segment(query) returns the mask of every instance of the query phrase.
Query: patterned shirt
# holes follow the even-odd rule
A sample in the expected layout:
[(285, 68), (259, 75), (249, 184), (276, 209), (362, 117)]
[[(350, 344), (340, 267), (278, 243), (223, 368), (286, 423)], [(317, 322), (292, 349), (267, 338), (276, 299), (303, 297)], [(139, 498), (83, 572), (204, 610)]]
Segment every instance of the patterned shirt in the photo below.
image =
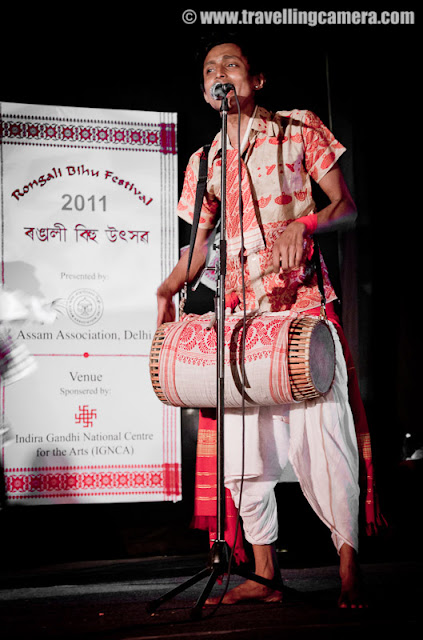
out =
[[(334, 165), (345, 149), (314, 113), (304, 110), (280, 111), (273, 114), (258, 106), (252, 117), (247, 146), (243, 157), (248, 174), (257, 221), (263, 235), (265, 248), (247, 256), (245, 266), (246, 305), (249, 310), (272, 311), (283, 311), (291, 309), (301, 311), (320, 306), (321, 299), (317, 284), (317, 277), (310, 263), (314, 241), (308, 236), (304, 241), (304, 254), (301, 266), (287, 273), (274, 273), (272, 266), (272, 252), (273, 244), (290, 222), (315, 210), (312, 191), (311, 178), (318, 183)], [(219, 131), (212, 144), (208, 158), (209, 166), (206, 192), (201, 212), (199, 226), (205, 229), (214, 228), (219, 210), (221, 185), (221, 135)], [(186, 170), (183, 188), (178, 207), (178, 215), (187, 222), (192, 223), (201, 149), (191, 156)], [(241, 262), (239, 256), (229, 256), (227, 262), (226, 293), (234, 292), (242, 300)], [(327, 303), (334, 300), (336, 295), (330, 282), (324, 262), (321, 258)]]

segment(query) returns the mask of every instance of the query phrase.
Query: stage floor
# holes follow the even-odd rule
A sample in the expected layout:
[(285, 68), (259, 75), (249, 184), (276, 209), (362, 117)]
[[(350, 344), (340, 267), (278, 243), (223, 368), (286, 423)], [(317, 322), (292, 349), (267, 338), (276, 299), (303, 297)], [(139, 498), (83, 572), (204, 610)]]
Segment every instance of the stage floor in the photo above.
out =
[[(2, 573), (0, 581), (0, 603), (1, 635), (4, 640), (50, 638), (97, 638), (101, 640), (147, 640), (173, 638), (180, 640), (203, 638), (255, 640), (319, 638), (374, 638), (389, 633), (421, 633), (421, 560), (397, 560), (363, 564), (362, 568), (369, 604), (366, 610), (338, 610), (336, 606), (339, 584), (337, 565), (283, 569), (284, 584), (289, 588), (289, 595), (282, 604), (241, 604), (234, 606), (222, 606), (215, 611), (208, 607), (203, 610), (200, 620), (191, 620), (191, 612), (206, 583), (204, 579), (161, 606), (153, 613), (149, 613), (147, 605), (207, 566), (207, 558), (200, 556), (186, 557), (160, 557), (136, 560), (76, 563)], [(242, 580), (235, 575), (231, 577), (230, 586), (234, 586)], [(217, 595), (224, 587), (216, 583), (212, 594)]]

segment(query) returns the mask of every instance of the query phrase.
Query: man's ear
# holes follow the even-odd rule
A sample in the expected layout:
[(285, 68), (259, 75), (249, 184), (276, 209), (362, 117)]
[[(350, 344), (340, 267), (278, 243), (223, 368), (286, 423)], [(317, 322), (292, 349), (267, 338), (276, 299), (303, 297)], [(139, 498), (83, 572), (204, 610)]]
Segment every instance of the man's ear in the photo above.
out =
[(254, 77), (254, 83), (253, 85), (255, 90), (260, 90), (264, 87), (266, 80), (263, 74), (261, 72), (260, 74)]

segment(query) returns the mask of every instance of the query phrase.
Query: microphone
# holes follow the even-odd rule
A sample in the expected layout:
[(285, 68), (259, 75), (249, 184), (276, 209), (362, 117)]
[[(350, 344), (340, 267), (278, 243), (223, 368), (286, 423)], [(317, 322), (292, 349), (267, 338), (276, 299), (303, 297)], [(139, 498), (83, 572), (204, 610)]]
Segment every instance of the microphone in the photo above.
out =
[(213, 99), (217, 100), (221, 100), (226, 97), (231, 90), (235, 90), (235, 86), (230, 83), (226, 83), (224, 84), (218, 82), (211, 86), (210, 92)]

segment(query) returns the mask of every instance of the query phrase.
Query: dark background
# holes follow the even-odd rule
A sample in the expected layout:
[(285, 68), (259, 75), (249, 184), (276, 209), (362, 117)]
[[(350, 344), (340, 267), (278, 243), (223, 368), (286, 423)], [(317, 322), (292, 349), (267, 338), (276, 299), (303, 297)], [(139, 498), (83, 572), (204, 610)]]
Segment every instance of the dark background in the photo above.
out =
[[(422, 418), (416, 414), (420, 390), (421, 317), (419, 307), (421, 227), (420, 181), (417, 159), (421, 128), (416, 89), (420, 76), (416, 26), (243, 26), (238, 32), (249, 35), (268, 61), (268, 82), (260, 104), (271, 109), (307, 108), (316, 112), (349, 150), (340, 161), (358, 208), (359, 218), (354, 232), (322, 238), (323, 251), (342, 302), (340, 310), (359, 370), (361, 388), (369, 418), (380, 498), (391, 528), (375, 541), (363, 540), (363, 553), (371, 558), (388, 553), (410, 553), (421, 532), (416, 526), (420, 506), (421, 464), (406, 461), (407, 454), (422, 445)], [(95, 9), (74, 5), (5, 10), (2, 31), (10, 37), (2, 45), (0, 100), (7, 102), (178, 112), (179, 186), (190, 153), (212, 139), (220, 126), (219, 117), (203, 101), (194, 60), (200, 41), (214, 35), (230, 38), (231, 28), (184, 24), (180, 16), (187, 7), (155, 6), (140, 9), (114, 4)], [(5, 565), (14, 567), (60, 562), (195, 553), (207, 550), (207, 537), (189, 528), (192, 511), (197, 412), (183, 411), (183, 501), (177, 504), (155, 503), (97, 505), (25, 506), (6, 505), (1, 512), (1, 531), (6, 537)], [(333, 553), (328, 533), (300, 497), (297, 484), (279, 486), (278, 498), (287, 514), (278, 546), (288, 550), (286, 562), (320, 562)], [(411, 5), (383, 6), (385, 10), (413, 9)], [(311, 530), (315, 541), (313, 550), (305, 551)], [(245, 8), (208, 5), (205, 10)], [(181, 226), (181, 245), (186, 243), (186, 230)], [(266, 5), (262, 10), (281, 10), (279, 6)], [(296, 2), (298, 10), (308, 7)]]

